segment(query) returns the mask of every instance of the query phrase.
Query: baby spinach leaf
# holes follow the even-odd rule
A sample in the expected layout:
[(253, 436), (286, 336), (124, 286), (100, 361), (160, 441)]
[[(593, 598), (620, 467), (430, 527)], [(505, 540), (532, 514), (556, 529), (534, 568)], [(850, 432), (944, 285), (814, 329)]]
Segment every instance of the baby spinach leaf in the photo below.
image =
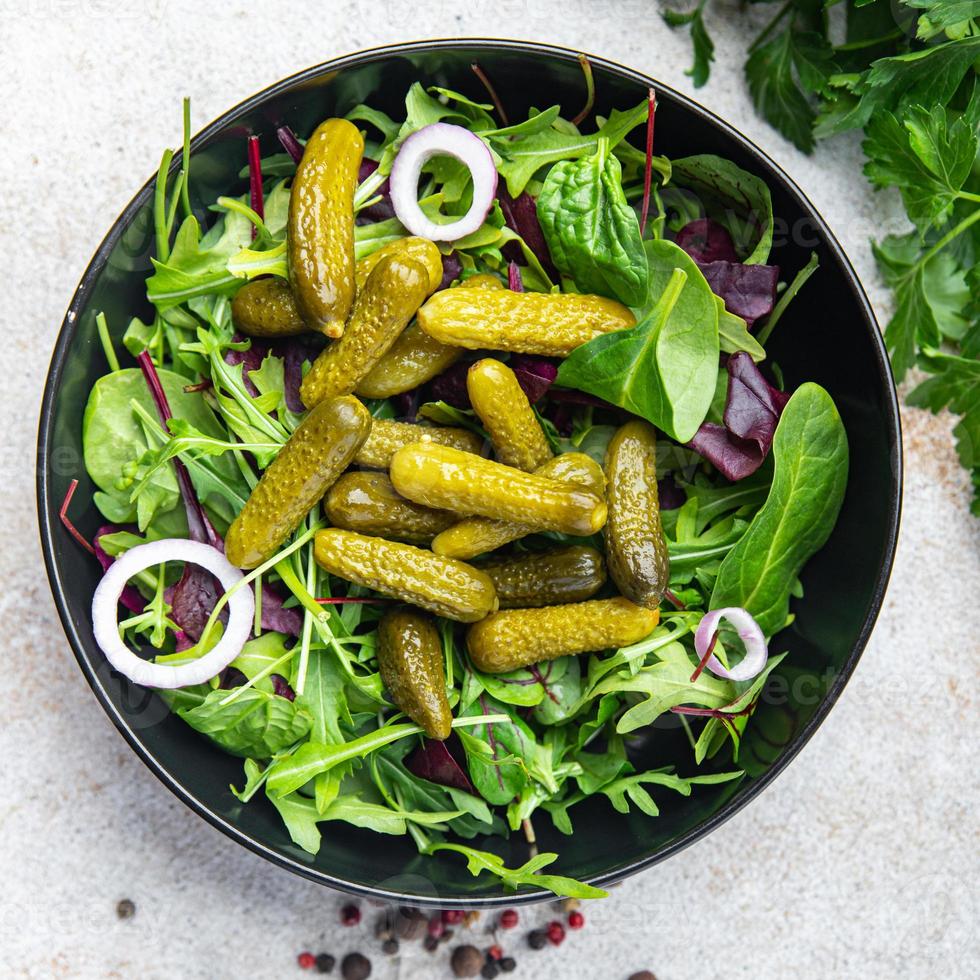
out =
[(515, 891), (522, 886), (546, 889), (559, 896), (586, 899), (607, 897), (607, 892), (576, 880), (562, 876), (541, 874), (540, 869), (553, 863), (559, 856), (555, 853), (540, 853), (516, 870), (505, 867), (504, 859), (493, 853), (455, 844), (438, 843), (429, 846), (425, 851), (430, 854), (442, 851), (452, 851), (467, 857), (467, 869), (475, 876), (485, 872), (496, 875), (507, 888)]
[(638, 221), (623, 192), (619, 160), (610, 151), (608, 139), (601, 138), (594, 155), (555, 164), (548, 173), (537, 201), (537, 214), (552, 258), (560, 271), (574, 280), (580, 291), (608, 296), (635, 308), (646, 301), (649, 273)]
[[(564, 669), (552, 676), (545, 676), (545, 696), (538, 704), (533, 713), (534, 720), (544, 725), (556, 725), (572, 716), (582, 694), (583, 689), (580, 663), (578, 657), (570, 656), (549, 663), (565, 663)], [(542, 665), (543, 673), (549, 665)]]
[(201, 705), (178, 712), (182, 719), (194, 729), (208, 736), (227, 752), (236, 755), (261, 759), (268, 758), (302, 738), (309, 732), (312, 722), (309, 710), (299, 697), (294, 701), (253, 688), (242, 689), (234, 701), (226, 704), (221, 703), (232, 693), (225, 689), (218, 689), (211, 692)]
[(696, 194), (706, 213), (727, 228), (739, 253), (745, 255), (744, 264), (766, 263), (771, 250), (774, 221), (770, 190), (764, 181), (728, 160), (714, 155), (702, 154), (679, 159), (673, 161), (672, 179), (675, 184), (686, 188)]
[(693, 259), (672, 242), (657, 240), (644, 243), (649, 265), (651, 298), (655, 305), (635, 327), (602, 335), (577, 348), (561, 365), (556, 383), (586, 391), (648, 420), (680, 443), (691, 439), (707, 414), (715, 388), (719, 350), (717, 301)]
[(789, 612), (790, 590), (805, 562), (822, 547), (833, 529), (844, 495), (848, 470), (848, 448), (845, 430), (831, 396), (817, 384), (805, 383), (795, 392), (783, 410), (772, 445), (775, 466), (772, 486), (765, 504), (755, 516), (744, 536), (723, 561), (710, 599), (710, 609), (741, 605), (753, 615), (767, 636), (771, 636), (785, 625)]

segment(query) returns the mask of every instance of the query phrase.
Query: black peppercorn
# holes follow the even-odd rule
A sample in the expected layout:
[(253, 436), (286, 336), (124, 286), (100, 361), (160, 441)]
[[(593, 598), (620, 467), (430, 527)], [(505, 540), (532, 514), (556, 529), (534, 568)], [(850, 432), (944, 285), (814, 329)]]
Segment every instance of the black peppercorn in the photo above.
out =
[(527, 942), (530, 948), (534, 950), (541, 950), (548, 944), (548, 936), (545, 930), (536, 929), (530, 932), (527, 936)]
[(435, 937), (431, 935), (426, 935), (423, 941), (423, 946), (426, 951), (431, 953), (436, 951), (440, 941)]
[(501, 971), (506, 973), (513, 972), (516, 968), (516, 960), (512, 957), (503, 957), (498, 964)]
[(382, 945), (382, 952), (386, 955), (394, 955), (398, 953), (399, 949), (399, 944), (397, 940), (393, 939), (386, 939)]
[(321, 974), (328, 974), (332, 972), (336, 962), (335, 957), (327, 953), (320, 953), (315, 958), (315, 967), (317, 972)]
[(130, 919), (135, 913), (135, 905), (130, 899), (123, 899), (118, 902), (116, 909), (116, 912), (119, 919)]
[(655, 976), (651, 971), (643, 970), (635, 973), (630, 976), (629, 980), (656, 980)]
[(499, 968), (496, 962), (492, 960), (487, 960), (481, 969), (481, 977), (485, 980), (496, 980), (499, 974)]
[(372, 971), (372, 965), (369, 959), (360, 953), (354, 952), (344, 957), (341, 966), (341, 973), (344, 980), (367, 980)]

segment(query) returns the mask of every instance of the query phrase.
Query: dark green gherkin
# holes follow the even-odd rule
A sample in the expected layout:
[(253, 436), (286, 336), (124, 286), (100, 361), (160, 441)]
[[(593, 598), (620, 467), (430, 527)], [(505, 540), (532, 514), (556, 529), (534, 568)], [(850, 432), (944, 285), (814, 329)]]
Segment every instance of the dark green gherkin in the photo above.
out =
[(379, 622), (377, 632), (377, 659), (382, 679), (396, 705), (425, 730), (427, 737), (440, 740), (447, 738), (451, 731), (452, 716), (446, 693), (442, 646), (438, 630), (432, 617), (407, 607), (397, 607), (384, 615)]
[(236, 294), (231, 305), (233, 322), (239, 331), (249, 336), (274, 338), (299, 335), (309, 330), (301, 316), (289, 285), (285, 280), (277, 277), (266, 277), (247, 282)]
[(589, 546), (573, 546), (539, 553), (530, 552), (488, 562), (479, 566), (493, 581), (501, 609), (543, 606), (582, 601), (591, 598), (606, 581), (605, 563), (600, 552)]
[(607, 484), (606, 493), (608, 516), (604, 531), (609, 572), (619, 590), (636, 604), (652, 609), (657, 609), (669, 580), (669, 557), (660, 514), (656, 467), (656, 431), (648, 422), (637, 419), (625, 424), (617, 431), (608, 445), (605, 464)]

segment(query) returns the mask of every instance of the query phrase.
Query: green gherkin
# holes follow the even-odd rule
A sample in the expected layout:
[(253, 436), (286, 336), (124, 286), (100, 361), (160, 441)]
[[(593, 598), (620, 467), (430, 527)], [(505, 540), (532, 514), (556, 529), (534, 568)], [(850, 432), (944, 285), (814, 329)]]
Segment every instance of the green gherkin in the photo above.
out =
[(424, 425), (380, 419), (375, 419), (371, 432), (355, 458), (356, 465), (374, 469), (388, 469), (395, 452), (406, 446), (418, 443), (433, 443), (450, 446), (469, 452), (478, 453), (483, 443), (481, 437), (472, 431), (460, 428)]
[(283, 279), (271, 276), (252, 280), (239, 289), (231, 304), (233, 322), (239, 331), (249, 336), (273, 338), (300, 335), (309, 329), (300, 314), (288, 283)]
[(444, 741), (451, 732), (452, 715), (446, 692), (442, 647), (438, 630), (432, 617), (406, 607), (399, 607), (385, 614), (377, 626), (377, 659), (382, 679), (396, 705), (425, 730), (427, 737)]
[(543, 606), (584, 601), (594, 595), (606, 581), (605, 563), (600, 552), (594, 548), (585, 546), (572, 546), (547, 552), (531, 552), (483, 563), (477, 566), (489, 575), (494, 584), (501, 609)]

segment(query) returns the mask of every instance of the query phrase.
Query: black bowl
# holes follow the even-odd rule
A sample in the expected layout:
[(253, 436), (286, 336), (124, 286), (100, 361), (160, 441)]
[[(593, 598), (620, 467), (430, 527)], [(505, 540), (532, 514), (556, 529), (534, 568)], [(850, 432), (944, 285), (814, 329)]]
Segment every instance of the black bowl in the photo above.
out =
[[(896, 394), (882, 341), (866, 296), (832, 232), (787, 175), (738, 132), (687, 98), (629, 69), (593, 57), (599, 113), (637, 104), (652, 84), (658, 92), (657, 147), (669, 156), (706, 152), (721, 154), (767, 180), (784, 233), (772, 259), (791, 275), (817, 250), (821, 266), (774, 336), (770, 350), (790, 386), (813, 379), (832, 392), (849, 435), (852, 465), (846, 497), (834, 535), (803, 572), (805, 601), (795, 602), (796, 619), (777, 644), (793, 651), (769, 687), (745, 738), (740, 763), (747, 775), (738, 782), (699, 788), (690, 798), (663, 796), (660, 818), (615, 814), (604, 800), (577, 808), (573, 838), (555, 833), (547, 819), (538, 820), (539, 848), (561, 854), (553, 871), (605, 885), (654, 864), (707, 834), (757, 795), (802, 747), (833, 706), (862, 652), (880, 608), (895, 549), (901, 498), (901, 447)], [(423, 904), (469, 906), (516, 903), (493, 879), (470, 877), (457, 857), (419, 858), (411, 842), (332, 823), (315, 860), (291, 843), (275, 810), (262, 799), (242, 807), (227, 788), (242, 781), (241, 761), (225, 755), (167, 711), (160, 700), (109, 669), (92, 636), (89, 608), (100, 570), (59, 525), (58, 509), (73, 476), (81, 481), (72, 512), (83, 533), (91, 535), (100, 523), (81, 458), (80, 412), (92, 384), (105, 370), (93, 316), (102, 309), (116, 331), (133, 315), (147, 312), (144, 287), (152, 247), (151, 186), (147, 183), (122, 213), (95, 254), (71, 302), (55, 348), (42, 406), (38, 450), (38, 499), (43, 550), (56, 604), (80, 666), (106, 712), (144, 762), (183, 801), (231, 837), (275, 863), (313, 880), (362, 894)], [(197, 207), (244, 185), (236, 176), (244, 161), (244, 136), (259, 133), (265, 153), (275, 150), (275, 127), (283, 122), (306, 134), (322, 119), (368, 99), (397, 118), (406, 87), (415, 80), (452, 87), (482, 101), (485, 95), (469, 66), (478, 59), (517, 119), (532, 105), (562, 104), (566, 116), (579, 109), (584, 99), (582, 75), (574, 51), (513, 41), (427, 41), (389, 47), (337, 59), (278, 83), (233, 109), (205, 129), (192, 143)], [(676, 761), (682, 773), (694, 770), (689, 750), (676, 730), (660, 728), (634, 750), (654, 766)], [(489, 841), (510, 863), (527, 860), (527, 846), (517, 834), (509, 841)], [(539, 900), (545, 894), (530, 889), (515, 901)]]

